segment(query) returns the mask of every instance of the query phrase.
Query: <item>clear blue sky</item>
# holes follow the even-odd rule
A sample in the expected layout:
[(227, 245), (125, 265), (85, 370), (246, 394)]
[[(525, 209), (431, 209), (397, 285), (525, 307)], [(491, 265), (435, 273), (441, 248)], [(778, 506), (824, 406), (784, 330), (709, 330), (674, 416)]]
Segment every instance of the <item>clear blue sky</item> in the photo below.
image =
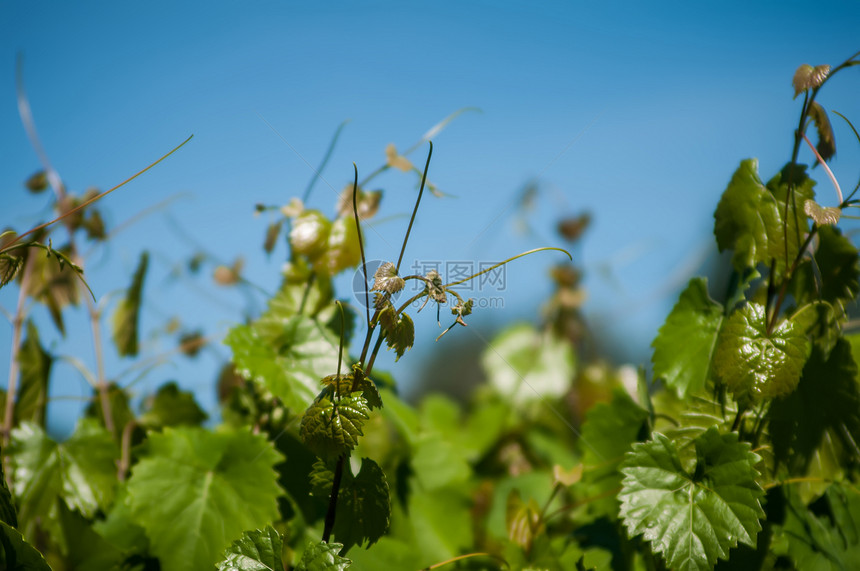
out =
[[(455, 3), (351, 2), (71, 3), (7, 1), (0, 4), (0, 180), (3, 199), (1, 223), (21, 230), (47, 218), (48, 197), (26, 195), (21, 182), (40, 166), (18, 118), (14, 79), (16, 54), (22, 53), (27, 93), (44, 146), (67, 186), (74, 192), (113, 186), (194, 133), (185, 149), (100, 204), (112, 226), (174, 196), (169, 205), (136, 222), (88, 260), (88, 276), (97, 298), (126, 286), (142, 247), (153, 252), (142, 331), (150, 354), (170, 349), (170, 340), (150, 337), (173, 314), (187, 326), (219, 334), (241, 318), (246, 298), (202, 280), (171, 282), (166, 277), (172, 266), (194, 253), (195, 245), (175, 231), (175, 226), (227, 262), (244, 255), (249, 279), (270, 291), (277, 287), (283, 245), (268, 260), (259, 247), (267, 219), (253, 217), (254, 203), (282, 204), (302, 191), (313, 173), (283, 139), (312, 164), (318, 164), (338, 123), (351, 119), (323, 176), (338, 190), (351, 179), (353, 160), (365, 174), (382, 164), (386, 143), (406, 148), (443, 117), (461, 107), (475, 106), (482, 112), (463, 114), (437, 138), (429, 178), (454, 197), (423, 202), (407, 255), (413, 259), (494, 261), (533, 247), (560, 244), (553, 227), (560, 216), (590, 210), (595, 222), (574, 255), (589, 274), (587, 316), (622, 347), (618, 354), (635, 363), (649, 360), (649, 343), (682, 286), (713, 252), (712, 213), (721, 192), (741, 158), (758, 157), (766, 179), (788, 160), (799, 101), (792, 101), (791, 78), (798, 64), (839, 63), (860, 48), (860, 5), (855, 2), (629, 2)], [(545, 275), (555, 256), (544, 253), (510, 265), (503, 313), (473, 315), (474, 326), (490, 326), (514, 319), (533, 319), (551, 287)], [(394, 259), (415, 192), (412, 179), (392, 172), (376, 180), (386, 191), (381, 216), (403, 215), (379, 224), (368, 240), (369, 258)], [(218, 359), (211, 352), (192, 362), (179, 359), (155, 369), (135, 387), (143, 395), (170, 378), (196, 390), (209, 409), (216, 403), (211, 385)], [(88, 388), (71, 366), (58, 363), (54, 374), (59, 399), (51, 403), (52, 428), (67, 432)], [(822, 94), (821, 103), (860, 122), (860, 72), (849, 71)], [(833, 167), (844, 186), (852, 187), (858, 176), (858, 145), (842, 121), (833, 115), (838, 151)], [(434, 345), (435, 317), (420, 315), (415, 349), (391, 370), (406, 384)], [(56, 354), (75, 353), (92, 365), (88, 325), (70, 316), (70, 338), (62, 342), (44, 326), (45, 341)], [(514, 203), (524, 184), (537, 176), (542, 190), (527, 236), (516, 232)], [(336, 195), (320, 181), (310, 204), (330, 213)], [(10, 327), (0, 327), (0, 372), (8, 370)], [(0, 306), (12, 312), (17, 294), (12, 286), (0, 291)], [(824, 205), (836, 203), (827, 181), (818, 186)], [(128, 365), (110, 356), (107, 370), (113, 376)]]

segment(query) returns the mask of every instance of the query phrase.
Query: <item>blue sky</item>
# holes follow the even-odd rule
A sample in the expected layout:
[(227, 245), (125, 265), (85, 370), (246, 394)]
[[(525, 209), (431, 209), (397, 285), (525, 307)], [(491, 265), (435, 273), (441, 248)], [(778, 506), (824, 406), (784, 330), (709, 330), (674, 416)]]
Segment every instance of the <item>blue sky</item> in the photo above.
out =
[[(854, 2), (651, 2), (435, 3), (355, 2), (68, 3), (0, 2), (0, 188), (3, 194), (2, 225), (23, 229), (47, 218), (48, 197), (27, 195), (20, 184), (40, 166), (18, 118), (14, 81), (16, 54), (23, 53), (25, 85), (42, 141), (56, 168), (72, 192), (113, 186), (194, 133), (194, 139), (176, 155), (101, 203), (109, 224), (117, 225), (156, 204), (170, 203), (134, 223), (88, 260), (88, 279), (98, 299), (126, 286), (142, 247), (153, 252), (142, 326), (150, 355), (170, 350), (170, 339), (150, 336), (174, 314), (190, 329), (201, 328), (216, 336), (241, 319), (247, 300), (239, 293), (213, 287), (208, 279), (169, 281), (166, 274), (201, 245), (226, 263), (244, 255), (248, 278), (269, 292), (277, 288), (283, 245), (268, 259), (260, 247), (267, 218), (252, 215), (255, 203), (282, 204), (303, 191), (313, 173), (302, 159), (317, 165), (339, 123), (350, 120), (309, 204), (330, 213), (338, 190), (352, 178), (352, 161), (366, 174), (382, 164), (387, 143), (406, 149), (445, 116), (464, 106), (482, 110), (463, 114), (436, 138), (429, 178), (453, 198), (424, 200), (406, 259), (492, 261), (538, 246), (561, 244), (553, 229), (559, 217), (589, 210), (594, 224), (573, 255), (589, 274), (587, 315), (633, 364), (649, 360), (648, 344), (686, 281), (713, 254), (712, 214), (720, 193), (742, 158), (759, 157), (762, 178), (768, 178), (788, 160), (799, 101), (792, 101), (791, 78), (798, 64), (839, 63), (859, 49), (860, 5)], [(552, 288), (545, 273), (558, 256), (546, 253), (514, 262), (508, 269), (503, 311), (473, 315), (474, 326), (491, 328), (513, 319), (537, 320), (540, 305)], [(389, 172), (375, 181), (386, 192), (376, 232), (368, 234), (368, 257), (394, 259), (415, 195), (414, 178)], [(169, 378), (196, 390), (205, 406), (214, 408), (213, 374), (226, 349), (217, 347), (191, 363), (178, 358), (153, 370), (134, 389), (144, 395)], [(61, 362), (55, 370), (58, 399), (51, 404), (52, 427), (68, 431), (88, 389), (74, 369)], [(420, 315), (415, 349), (396, 365), (384, 362), (407, 385), (434, 346), (436, 319)], [(858, 73), (850, 69), (823, 92), (820, 103), (859, 121)], [(43, 327), (44, 340), (55, 354), (75, 353), (92, 366), (92, 347), (85, 318), (69, 314), (70, 337), (63, 341)], [(857, 181), (858, 145), (842, 121), (833, 116), (838, 151), (833, 170), (849, 189)], [(517, 231), (515, 202), (524, 185), (537, 177), (541, 191), (526, 234)], [(16, 292), (9, 286), (0, 292), (0, 305), (9, 312), (15, 307)], [(825, 179), (817, 188), (825, 205), (837, 202)], [(129, 365), (109, 355), (109, 376)], [(10, 327), (0, 327), (0, 347), (10, 347)], [(0, 351), (0, 371), (8, 370), (8, 350)], [(423, 148), (410, 157), (423, 163)]]

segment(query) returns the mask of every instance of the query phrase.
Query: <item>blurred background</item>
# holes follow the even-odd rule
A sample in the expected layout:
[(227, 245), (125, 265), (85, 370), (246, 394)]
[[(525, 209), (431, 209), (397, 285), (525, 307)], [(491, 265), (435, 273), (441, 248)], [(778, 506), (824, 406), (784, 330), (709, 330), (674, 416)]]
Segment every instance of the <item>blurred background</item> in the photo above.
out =
[[(406, 264), (460, 262), (478, 267), (539, 246), (569, 247), (556, 230), (560, 220), (589, 213), (591, 223), (571, 251), (588, 295), (583, 311), (592, 333), (589, 346), (615, 364), (648, 365), (651, 340), (688, 279), (699, 272), (718, 279), (723, 265), (712, 239), (713, 212), (722, 191), (742, 158), (758, 157), (762, 180), (770, 179), (789, 159), (801, 101), (792, 100), (791, 77), (800, 63), (837, 65), (860, 49), (860, 4), (853, 2), (543, 2), (539, 4), (472, 1), (428, 4), (383, 2), (61, 3), (8, 1), (0, 3), (0, 225), (21, 231), (52, 218), (50, 195), (27, 193), (23, 182), (42, 167), (22, 124), (16, 92), (16, 63), (20, 58), (24, 90), (45, 151), (70, 192), (111, 188), (194, 134), (194, 139), (170, 158), (99, 203), (112, 238), (104, 245), (85, 244), (87, 282), (110, 311), (128, 286), (142, 248), (150, 252), (141, 325), (144, 359), (122, 360), (107, 346), (107, 375), (143, 398), (169, 379), (195, 392), (204, 408), (217, 417), (215, 380), (230, 351), (219, 342), (231, 325), (257, 315), (278, 286), (287, 248), (281, 239), (269, 255), (261, 247), (273, 213), (255, 214), (255, 204), (285, 205), (317, 179), (307, 205), (331, 215), (356, 162), (362, 178), (385, 163), (388, 143), (404, 152), (450, 114), (463, 110), (435, 136), (429, 178), (445, 196), (424, 195), (406, 254)], [(480, 373), (476, 364), (488, 338), (512, 320), (537, 323), (554, 286), (548, 272), (564, 255), (544, 252), (511, 263), (499, 283), (467, 294), (497, 300), (441, 339), (434, 310), (416, 316), (416, 346), (397, 364), (388, 353), (378, 365), (392, 372), (405, 394), (418, 394), (425, 387), (449, 389)], [(365, 231), (368, 260), (395, 260), (417, 192), (417, 176), (392, 170), (374, 178), (368, 189), (384, 189), (380, 212)], [(92, 391), (74, 366), (60, 360), (54, 366), (48, 424), (56, 435), (68, 434)], [(36, 307), (43, 343), (54, 355), (74, 355), (90, 368), (95, 366), (87, 312), (67, 310), (65, 338)], [(831, 113), (838, 148), (832, 170), (848, 191), (857, 183), (860, 147), (846, 123)], [(850, 70), (822, 92), (819, 103), (860, 122), (859, 76)], [(222, 287), (213, 280), (215, 267), (241, 261), (246, 287)], [(181, 337), (199, 332), (210, 342), (194, 359), (175, 352)], [(836, 195), (820, 168), (814, 171), (820, 204), (836, 205)], [(8, 371), (11, 325), (0, 327), (0, 371)], [(8, 317), (17, 304), (17, 287), (0, 289), (0, 305)], [(342, 122), (347, 121), (322, 174), (314, 174)], [(338, 279), (338, 297), (352, 299), (353, 273)], [(407, 157), (420, 168), (426, 158), (426, 143)], [(800, 160), (815, 162), (805, 147)]]

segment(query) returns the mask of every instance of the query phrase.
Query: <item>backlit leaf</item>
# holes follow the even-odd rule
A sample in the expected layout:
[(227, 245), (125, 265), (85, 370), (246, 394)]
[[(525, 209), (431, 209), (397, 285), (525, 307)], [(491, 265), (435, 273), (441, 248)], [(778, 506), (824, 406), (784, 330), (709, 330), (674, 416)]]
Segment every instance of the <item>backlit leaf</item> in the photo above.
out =
[[(380, 321), (383, 325), (383, 332), (388, 349), (394, 349), (396, 354), (395, 361), (402, 357), (406, 350), (410, 349), (414, 343), (414, 325), (410, 316), (404, 312), (399, 314), (396, 321), (391, 326), (386, 327), (381, 315)], [(388, 311), (393, 314), (393, 308), (388, 308), (381, 313)]]
[(827, 225), (834, 225), (838, 223), (841, 216), (841, 210), (836, 207), (822, 207), (812, 200), (806, 200), (804, 203), (804, 212), (820, 226)]
[(307, 256), (312, 260), (317, 259), (325, 251), (332, 227), (332, 223), (318, 210), (306, 210), (294, 219), (290, 233), (290, 244), (293, 253)]
[(641, 534), (652, 546), (653, 550), (662, 554), (668, 566), (673, 569), (710, 571), (719, 559), (727, 559), (729, 550), (741, 543), (754, 547), (764, 513), (759, 502), (764, 493), (755, 480), (758, 474), (755, 466), (760, 460), (747, 443), (739, 442), (736, 432), (722, 435), (714, 427), (695, 440), (697, 458), (695, 467), (689, 471), (683, 469), (674, 443), (658, 432), (649, 442), (633, 444), (633, 450), (627, 454), (621, 469), (625, 476), (619, 497), (621, 501), (620, 515), (631, 537)]
[(829, 74), (830, 70), (830, 65), (819, 65), (814, 67), (808, 64), (802, 64), (797, 69), (793, 77), (792, 82), (795, 92), (795, 97), (808, 89), (820, 86)]
[(361, 252), (359, 245), (357, 227), (353, 216), (337, 218), (332, 224), (325, 249), (321, 256), (314, 262), (314, 267), (317, 272), (325, 276), (332, 277), (345, 269), (357, 266), (361, 260)]
[(350, 567), (351, 560), (338, 555), (343, 546), (338, 543), (328, 543), (321, 541), (307, 546), (295, 571), (344, 571)]
[(166, 428), (163, 433), (151, 433), (141, 459), (133, 468), (128, 484), (129, 503), (134, 517), (145, 529), (150, 540), (152, 553), (159, 557), (163, 571), (199, 570), (212, 567), (233, 539), (241, 535), (244, 530), (262, 528), (278, 518), (277, 498), (281, 493), (273, 466), (283, 459), (263, 436), (244, 431), (228, 432), (211, 432), (196, 428)]
[(316, 400), (305, 412), (302, 418), (300, 430), (302, 439), (315, 454), (325, 460), (332, 460), (353, 449), (362, 435), (362, 426), (369, 417), (370, 410), (366, 400), (358, 393), (333, 401), (326, 397)]
[(233, 542), (231, 546), (225, 551), (223, 560), (217, 564), (218, 571), (281, 571), (285, 568), (281, 558), (283, 542), (279, 533), (272, 526), (267, 526), (263, 529), (245, 531), (240, 539)]
[(69, 508), (91, 518), (100, 510), (105, 510), (113, 500), (117, 482), (116, 477), (119, 449), (110, 434), (94, 419), (85, 418), (80, 421), (73, 435), (60, 445), (48, 437), (40, 426), (27, 422), (12, 431), (12, 443), (8, 450), (11, 464), (15, 495), (19, 503), (18, 517), (22, 531), (30, 538), (39, 520), (56, 536), (58, 523), (57, 500), (61, 499)]
[(709, 298), (706, 278), (694, 278), (689, 283), (653, 342), (654, 352), (652, 359), (655, 377), (661, 378), (682, 396), (697, 392), (703, 388), (711, 373), (713, 358), (716, 349), (719, 332), (723, 322), (723, 306)]
[(124, 298), (117, 307), (113, 315), (112, 324), (113, 339), (118, 351), (121, 356), (135, 356), (138, 352), (138, 326), (143, 284), (148, 264), (148, 253), (144, 251), (141, 255), (138, 266), (133, 277), (132, 282)]
[(723, 326), (714, 360), (716, 372), (738, 401), (748, 398), (754, 402), (790, 394), (797, 385), (809, 352), (809, 342), (802, 328), (791, 320), (784, 320), (772, 331), (768, 333), (764, 306), (749, 302), (745, 307), (733, 313)]
[(403, 289), (405, 283), (403, 279), (397, 275), (397, 270), (393, 263), (389, 262), (385, 262), (379, 266), (374, 274), (374, 284), (371, 291), (379, 291), (393, 294)]

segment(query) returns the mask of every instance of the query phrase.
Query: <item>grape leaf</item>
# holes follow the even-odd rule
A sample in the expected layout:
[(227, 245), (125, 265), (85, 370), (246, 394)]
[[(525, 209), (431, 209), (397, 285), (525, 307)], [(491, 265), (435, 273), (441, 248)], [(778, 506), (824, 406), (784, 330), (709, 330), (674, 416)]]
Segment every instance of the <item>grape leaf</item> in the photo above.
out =
[(332, 224), (325, 251), (314, 263), (314, 269), (323, 276), (332, 277), (347, 268), (356, 266), (361, 260), (361, 251), (359, 247), (358, 232), (354, 218), (350, 216), (336, 219)]
[(155, 395), (147, 401), (148, 410), (139, 417), (138, 423), (150, 429), (181, 425), (198, 425), (207, 419), (207, 415), (199, 406), (194, 399), (194, 395), (190, 392), (180, 390), (175, 382), (170, 382), (161, 386)]
[(85, 418), (80, 420), (73, 435), (60, 445), (50, 439), (39, 425), (24, 423), (12, 432), (12, 443), (8, 450), (11, 461), (15, 495), (19, 502), (18, 516), (21, 528), (25, 535), (32, 538), (34, 528), (40, 520), (55, 536), (59, 537), (57, 499), (62, 499), (69, 508), (78, 511), (86, 517), (92, 517), (100, 510), (106, 509), (113, 500), (116, 486), (116, 463), (119, 458), (119, 449), (110, 434), (93, 419)]
[(305, 255), (313, 261), (324, 253), (332, 226), (331, 222), (318, 210), (306, 210), (294, 219), (289, 237), (292, 253)]
[(319, 379), (337, 368), (337, 342), (330, 331), (312, 319), (303, 315), (296, 315), (291, 317), (281, 317), (279, 322), (273, 317), (260, 320), (257, 324), (236, 326), (228, 334), (224, 342), (233, 349), (233, 359), (237, 372), (247, 380), (252, 380), (266, 388), (289, 408), (296, 410), (304, 410), (317, 394)]
[(694, 278), (689, 283), (653, 342), (654, 352), (652, 359), (655, 377), (661, 378), (682, 397), (701, 390), (711, 374), (712, 363), (719, 333), (723, 320), (723, 306), (709, 298), (706, 278)]
[(218, 571), (281, 571), (285, 568), (281, 558), (283, 542), (279, 533), (272, 526), (266, 526), (265, 528), (251, 531), (245, 531), (240, 539), (233, 542), (231, 546), (225, 551), (223, 560), (217, 564)]
[(502, 394), (507, 396), (516, 404), (562, 395), (569, 387), (575, 372), (575, 355), (569, 343), (564, 339), (550, 332), (541, 333), (529, 324), (519, 324), (510, 327), (497, 336), (483, 353), (482, 364), (491, 384)]
[(794, 98), (808, 89), (820, 86), (827, 77), (830, 72), (830, 65), (819, 65), (814, 67), (808, 64), (802, 64), (797, 69), (792, 80), (792, 84), (795, 90)]
[(394, 311), (393, 307), (386, 307), (380, 314), (380, 322), (383, 328), (382, 332), (385, 338), (386, 343), (389, 349), (394, 349), (396, 354), (395, 361), (402, 357), (406, 350), (410, 349), (414, 343), (414, 325), (412, 320), (408, 314), (404, 313), (399, 314), (397, 320), (386, 321), (387, 317), (393, 315)]
[(353, 477), (349, 469), (345, 472), (339, 493), (335, 524), (333, 529), (334, 537), (348, 550), (351, 546), (364, 544), (368, 548), (379, 540), (388, 530), (390, 518), (390, 510), (389, 487), (384, 472), (374, 461), (368, 458), (362, 458), (361, 467), (357, 475)]
[(799, 266), (795, 278), (792, 282), (794, 298), (802, 301), (820, 299), (829, 303), (839, 310), (840, 317), (843, 312), (842, 308), (855, 299), (860, 292), (860, 261), (858, 261), (858, 249), (841, 232), (838, 228), (831, 226), (823, 226), (818, 229), (818, 244), (814, 256), (820, 278), (819, 282), (811, 263), (805, 263)]
[(133, 516), (145, 528), (151, 544), (151, 552), (160, 558), (163, 571), (197, 570), (213, 566), (220, 555), (243, 530), (261, 528), (278, 518), (277, 498), (281, 493), (273, 466), (283, 459), (263, 436), (244, 431), (228, 432), (209, 432), (201, 428), (165, 428), (164, 433), (151, 433), (141, 459), (133, 468), (128, 484), (128, 500)]
[(38, 330), (32, 320), (28, 320), (26, 329), (27, 335), (20, 348), (18, 355), (18, 360), (20, 367), (20, 382), (17, 399), (14, 410), (16, 422), (30, 421), (40, 425), (44, 423), (47, 401), (49, 380), (53, 359), (41, 346)]
[(754, 466), (760, 461), (759, 456), (751, 452), (749, 444), (740, 442), (736, 433), (721, 435), (716, 428), (712, 428), (695, 440), (697, 459), (694, 470), (688, 472), (682, 467), (676, 447), (667, 437), (655, 432), (649, 442), (633, 444), (633, 450), (627, 454), (621, 469), (625, 476), (619, 496), (621, 503), (620, 515), (631, 537), (642, 534), (656, 552), (662, 553), (669, 568), (685, 570), (711, 570), (718, 559), (726, 559), (730, 549), (741, 543), (755, 547), (757, 534), (761, 527), (759, 520), (765, 514), (759, 502), (764, 493), (756, 482), (757, 472)]
[(61, 501), (58, 506), (60, 526), (62, 530), (62, 548), (70, 569), (102, 569), (119, 570), (121, 562), (125, 559), (123, 552), (93, 530), (89, 521), (77, 512), (72, 512)]
[(397, 275), (397, 270), (394, 264), (390, 262), (385, 262), (379, 266), (374, 274), (374, 284), (371, 291), (377, 291), (386, 292), (390, 294), (394, 294), (403, 289), (405, 283), (403, 279)]
[(338, 555), (343, 546), (337, 543), (328, 543), (322, 541), (310, 544), (306, 548), (298, 565), (295, 571), (343, 571), (350, 567), (351, 560)]
[(841, 215), (841, 210), (837, 207), (822, 207), (813, 200), (806, 200), (803, 205), (803, 209), (806, 215), (813, 219), (814, 222), (820, 226), (827, 225), (834, 225), (839, 222)]
[(21, 533), (17, 530), (4, 522), (0, 521), (0, 568), (10, 571), (52, 571), (40, 552), (34, 547), (25, 541)]
[(0, 288), (1, 288), (8, 284), (16, 275), (23, 265), (24, 258), (5, 253), (0, 253)]
[(325, 460), (332, 460), (353, 449), (362, 435), (362, 426), (369, 417), (370, 410), (365, 398), (357, 393), (333, 401), (325, 396), (315, 401), (305, 412), (301, 422), (300, 431), (302, 439), (315, 454)]
[(588, 504), (589, 511), (596, 515), (603, 515), (613, 518), (617, 515), (618, 503), (614, 493), (606, 495), (620, 486), (622, 478), (619, 467), (625, 453), (630, 450), (631, 444), (647, 436), (646, 421), (649, 414), (633, 402), (624, 390), (615, 390), (610, 403), (598, 403), (587, 412), (585, 422), (582, 427), (581, 447), (585, 469), (581, 486), (585, 497), (600, 498)]
[(789, 394), (793, 391), (799, 382), (802, 369), (809, 353), (809, 342), (801, 326), (790, 320), (785, 320), (768, 334), (764, 306), (756, 303), (750, 303), (737, 311), (726, 321), (720, 334), (714, 361), (714, 369), (738, 401), (748, 398), (755, 402)]
[(807, 112), (809, 117), (813, 120), (818, 136), (818, 141), (816, 145), (816, 149), (824, 162), (828, 161), (835, 155), (836, 151), (833, 129), (826, 112), (822, 106), (816, 101), (811, 101)]
[(778, 221), (776, 226), (768, 226), (768, 257), (776, 261), (776, 271), (781, 273), (785, 271), (786, 263), (790, 264), (798, 254), (809, 230), (808, 219), (803, 207), (807, 200), (814, 200), (815, 194), (814, 189), (815, 181), (806, 175), (806, 166), (788, 163), (784, 168), (768, 181), (766, 187), (777, 202)]
[[(858, 454), (857, 445), (860, 440), (860, 389), (857, 382), (858, 368), (853, 359), (849, 342), (841, 338), (826, 358), (820, 349), (814, 350), (804, 369), (797, 390), (787, 397), (775, 400), (771, 405), (768, 418), (775, 460), (788, 466), (792, 475), (807, 476), (821, 464), (829, 467), (822, 476), (831, 479), (837, 477), (843, 465)], [(821, 493), (827, 487), (824, 481), (803, 490), (805, 499), (809, 499)]]
[(139, 314), (144, 280), (148, 265), (148, 253), (144, 251), (141, 256), (130, 286), (125, 297), (118, 305), (113, 315), (112, 322), (113, 339), (120, 356), (136, 356), (138, 352), (138, 336)]

